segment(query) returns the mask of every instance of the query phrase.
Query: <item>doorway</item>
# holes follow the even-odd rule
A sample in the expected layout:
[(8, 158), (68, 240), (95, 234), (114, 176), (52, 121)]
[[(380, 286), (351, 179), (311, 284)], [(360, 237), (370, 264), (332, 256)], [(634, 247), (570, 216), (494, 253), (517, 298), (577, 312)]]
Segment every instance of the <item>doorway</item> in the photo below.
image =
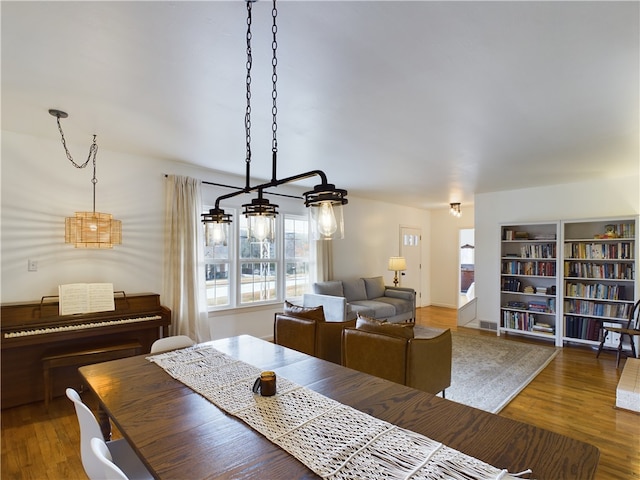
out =
[(461, 229), (459, 232), (459, 298), (458, 307), (460, 308), (475, 298), (475, 262), (474, 257), (475, 243), (474, 234), (476, 229)]

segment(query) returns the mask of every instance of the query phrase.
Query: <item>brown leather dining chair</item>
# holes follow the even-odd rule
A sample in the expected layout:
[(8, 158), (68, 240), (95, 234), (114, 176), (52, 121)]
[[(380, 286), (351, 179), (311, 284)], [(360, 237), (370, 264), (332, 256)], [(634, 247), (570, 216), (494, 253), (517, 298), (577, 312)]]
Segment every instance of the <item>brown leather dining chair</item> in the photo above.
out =
[(617, 350), (617, 360), (616, 367), (619, 367), (621, 356), (628, 355), (623, 349), (625, 337), (629, 339), (631, 350), (631, 354), (634, 358), (637, 357), (635, 346), (635, 337), (640, 337), (640, 299), (630, 311), (626, 325), (618, 327), (608, 326), (603, 326), (602, 338), (597, 353), (596, 358), (598, 358), (603, 348), (605, 342), (609, 333), (616, 333), (620, 335)]

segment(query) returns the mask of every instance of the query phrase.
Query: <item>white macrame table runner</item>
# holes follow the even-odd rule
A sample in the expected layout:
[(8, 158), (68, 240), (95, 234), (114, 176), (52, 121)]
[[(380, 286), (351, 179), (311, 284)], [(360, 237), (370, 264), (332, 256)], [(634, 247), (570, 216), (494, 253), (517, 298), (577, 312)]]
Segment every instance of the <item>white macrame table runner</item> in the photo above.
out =
[(155, 355), (148, 357), (174, 378), (192, 389), (226, 412), (237, 417), (292, 455), (321, 477), (334, 480), (361, 479), (399, 480), (446, 479), (476, 480), (516, 478), (528, 471), (513, 475), (414, 432), (403, 429), (333, 400), (279, 376), (277, 380), (277, 395), (266, 398), (253, 393), (251, 388), (261, 369), (238, 360), (207, 345), (198, 345), (184, 349)]

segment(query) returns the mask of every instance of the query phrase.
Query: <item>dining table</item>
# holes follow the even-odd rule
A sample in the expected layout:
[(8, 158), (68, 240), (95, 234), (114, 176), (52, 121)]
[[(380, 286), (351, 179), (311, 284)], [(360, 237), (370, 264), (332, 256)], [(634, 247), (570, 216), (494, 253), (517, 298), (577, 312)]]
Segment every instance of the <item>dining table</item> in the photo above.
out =
[[(427, 437), (481, 461), (513, 473), (531, 469), (523, 478), (563, 480), (593, 478), (598, 464), (599, 450), (585, 442), (528, 424), (490, 413), (335, 364), (249, 335), (240, 335), (204, 343), (229, 356), (261, 369), (275, 372), (278, 379), (283, 378), (376, 418)], [(156, 479), (307, 479), (320, 477), (301, 462), (240, 419), (221, 409), (205, 397), (171, 376), (145, 354), (81, 367), (79, 371), (90, 390), (94, 392), (102, 409), (139, 456)]]

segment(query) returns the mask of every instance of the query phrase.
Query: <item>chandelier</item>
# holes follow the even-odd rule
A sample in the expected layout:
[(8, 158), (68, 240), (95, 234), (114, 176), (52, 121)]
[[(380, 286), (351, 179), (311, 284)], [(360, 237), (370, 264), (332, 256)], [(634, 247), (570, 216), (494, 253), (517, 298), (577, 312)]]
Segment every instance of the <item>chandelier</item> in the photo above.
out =
[(252, 4), (254, 0), (247, 0), (246, 65), (246, 106), (244, 122), (246, 145), (246, 177), (245, 186), (233, 192), (220, 196), (216, 199), (214, 208), (201, 216), (206, 228), (205, 236), (209, 244), (227, 236), (226, 229), (232, 221), (231, 214), (227, 214), (220, 206), (221, 201), (243, 194), (257, 192), (258, 196), (243, 206), (243, 213), (249, 222), (249, 235), (260, 241), (273, 237), (275, 229), (274, 223), (278, 207), (263, 196), (265, 189), (317, 176), (321, 183), (303, 194), (305, 206), (309, 208), (313, 239), (323, 239), (344, 238), (344, 225), (342, 211), (342, 206), (348, 203), (346, 190), (338, 189), (327, 181), (326, 175), (320, 170), (314, 170), (278, 180), (276, 173), (277, 169), (277, 60), (276, 21), (277, 15), (276, 0), (273, 0), (272, 17), (272, 144), (272, 177), (270, 181), (258, 185), (250, 186), (251, 146), (251, 79), (252, 57), (251, 44)]
[(112, 214), (96, 212), (95, 208), (97, 179), (96, 174), (96, 158), (98, 147), (96, 141), (96, 135), (93, 135), (93, 142), (89, 149), (87, 160), (81, 164), (75, 163), (66, 145), (66, 141), (60, 123), (60, 118), (68, 118), (68, 113), (50, 108), (49, 113), (56, 118), (58, 129), (61, 135), (61, 140), (67, 157), (74, 167), (81, 169), (86, 167), (92, 159), (93, 171), (92, 183), (93, 189), (93, 210), (89, 212), (75, 212), (75, 216), (65, 218), (65, 243), (72, 243), (77, 248), (111, 248), (122, 243), (121, 234), (121, 221), (113, 219)]

